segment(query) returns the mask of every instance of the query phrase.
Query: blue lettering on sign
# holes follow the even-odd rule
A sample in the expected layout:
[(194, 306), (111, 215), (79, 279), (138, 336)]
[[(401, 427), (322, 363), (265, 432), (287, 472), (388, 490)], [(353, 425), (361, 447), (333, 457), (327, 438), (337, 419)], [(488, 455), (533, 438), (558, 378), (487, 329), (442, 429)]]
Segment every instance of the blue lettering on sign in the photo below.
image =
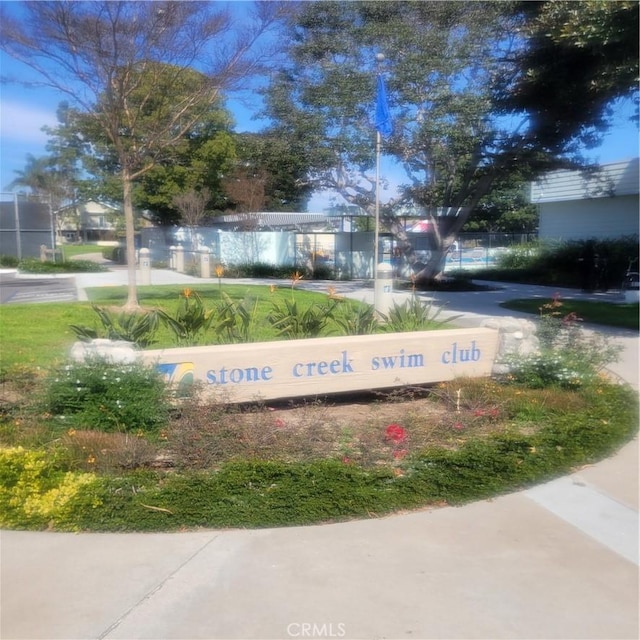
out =
[(273, 376), (273, 369), (269, 366), (265, 366), (260, 368), (256, 367), (236, 368), (227, 369), (226, 367), (208, 370), (206, 374), (208, 384), (236, 384), (258, 382), (271, 380)]
[(344, 374), (347, 373), (354, 373), (352, 359), (348, 358), (348, 351), (341, 351), (341, 359), (335, 359), (331, 361), (320, 361), (298, 362), (292, 368), (292, 375), (297, 378)]
[(481, 350), (476, 345), (476, 341), (472, 340), (470, 347), (464, 348), (460, 347), (457, 342), (453, 342), (451, 349), (443, 352), (442, 355), (441, 360), (443, 364), (454, 364), (472, 362), (476, 362), (480, 360), (481, 356)]
[(419, 353), (406, 354), (404, 349), (401, 349), (397, 355), (376, 356), (372, 357), (371, 362), (371, 370), (375, 371), (380, 369), (411, 368), (425, 367), (424, 359), (424, 355)]

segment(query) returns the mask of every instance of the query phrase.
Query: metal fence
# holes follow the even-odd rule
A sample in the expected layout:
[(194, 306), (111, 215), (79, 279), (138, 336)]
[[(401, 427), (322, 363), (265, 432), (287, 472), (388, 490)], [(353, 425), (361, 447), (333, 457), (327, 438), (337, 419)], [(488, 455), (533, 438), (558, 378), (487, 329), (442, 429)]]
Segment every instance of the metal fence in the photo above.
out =
[(51, 250), (55, 245), (55, 233), (52, 208), (50, 198), (12, 193), (0, 193), (0, 255), (11, 256), (19, 259), (31, 257), (36, 258), (40, 257), (42, 244)]

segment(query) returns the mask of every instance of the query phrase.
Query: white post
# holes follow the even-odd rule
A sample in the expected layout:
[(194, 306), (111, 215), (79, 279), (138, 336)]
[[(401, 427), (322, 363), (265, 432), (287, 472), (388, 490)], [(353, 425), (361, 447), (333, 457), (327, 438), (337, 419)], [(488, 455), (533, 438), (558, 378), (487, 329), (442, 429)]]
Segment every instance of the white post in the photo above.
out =
[(141, 248), (139, 251), (140, 281), (140, 285), (147, 285), (151, 284), (151, 271), (150, 250), (147, 248)]
[(203, 247), (199, 250), (200, 254), (200, 262), (201, 278), (205, 279), (209, 279), (211, 277), (210, 273), (210, 251), (208, 247)]
[(172, 271), (176, 269), (176, 247), (172, 245), (172, 246), (169, 247), (169, 267)]
[(389, 311), (392, 307), (393, 297), (393, 268), (391, 264), (387, 263), (381, 263), (376, 265), (376, 272), (377, 276), (375, 281), (374, 296), (376, 312), (381, 315), (388, 316)]
[(181, 273), (185, 273), (184, 262), (184, 249), (182, 245), (178, 245), (176, 248), (176, 265), (175, 267), (177, 272)]

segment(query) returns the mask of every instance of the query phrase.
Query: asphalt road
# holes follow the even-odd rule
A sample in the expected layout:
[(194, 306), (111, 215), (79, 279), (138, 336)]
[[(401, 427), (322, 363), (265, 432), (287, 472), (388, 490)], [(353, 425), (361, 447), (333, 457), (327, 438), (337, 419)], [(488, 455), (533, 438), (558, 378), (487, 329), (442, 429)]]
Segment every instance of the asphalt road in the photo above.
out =
[(42, 303), (49, 302), (59, 302), (74, 301), (78, 300), (74, 277), (50, 278), (16, 278), (14, 273), (6, 274), (2, 273), (0, 277), (0, 304)]

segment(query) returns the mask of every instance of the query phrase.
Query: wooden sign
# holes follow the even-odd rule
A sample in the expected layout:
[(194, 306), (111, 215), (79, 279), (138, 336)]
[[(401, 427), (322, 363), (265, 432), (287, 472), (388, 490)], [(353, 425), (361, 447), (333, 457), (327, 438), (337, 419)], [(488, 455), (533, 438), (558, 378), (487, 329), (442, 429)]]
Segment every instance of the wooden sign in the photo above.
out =
[(142, 357), (146, 363), (156, 365), (173, 385), (185, 385), (197, 381), (204, 383), (205, 389), (225, 397), (229, 402), (238, 402), (321, 395), (344, 392), (397, 387), (450, 380), (458, 376), (479, 377), (491, 374), (498, 343), (498, 331), (478, 328), (354, 336), (164, 349), (144, 351)]

